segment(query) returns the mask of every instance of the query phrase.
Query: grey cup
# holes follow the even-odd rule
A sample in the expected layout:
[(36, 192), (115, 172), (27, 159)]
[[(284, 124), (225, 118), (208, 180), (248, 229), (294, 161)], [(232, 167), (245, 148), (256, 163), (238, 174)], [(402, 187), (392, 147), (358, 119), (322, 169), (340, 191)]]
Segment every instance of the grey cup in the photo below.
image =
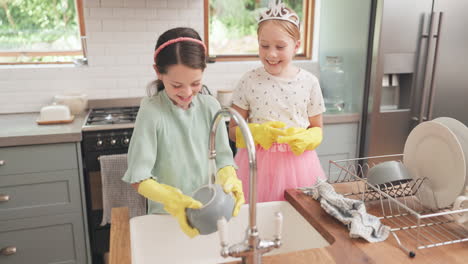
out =
[(235, 204), (235, 200), (233, 196), (224, 192), (222, 186), (218, 184), (212, 184), (211, 187), (207, 185), (201, 187), (194, 192), (193, 198), (199, 201), (203, 204), (203, 207), (199, 209), (194, 209), (188, 208), (186, 212), (189, 223), (191, 226), (197, 228), (202, 235), (210, 234), (217, 231), (217, 221), (223, 217), (228, 221), (232, 216)]
[(403, 163), (396, 161), (385, 161), (387, 162), (382, 162), (370, 168), (367, 174), (367, 180), (370, 184), (382, 187), (395, 185), (407, 182), (411, 180), (412, 178), (408, 171), (406, 167)]

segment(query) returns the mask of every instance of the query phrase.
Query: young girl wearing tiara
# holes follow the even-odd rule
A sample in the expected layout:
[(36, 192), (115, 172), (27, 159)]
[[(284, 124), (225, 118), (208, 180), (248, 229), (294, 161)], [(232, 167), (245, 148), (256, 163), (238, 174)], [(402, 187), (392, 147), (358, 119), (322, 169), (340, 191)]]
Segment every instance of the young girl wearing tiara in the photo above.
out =
[[(130, 184), (142, 195), (148, 199), (148, 213), (169, 213), (177, 219), (183, 232), (192, 238), (200, 232), (189, 225), (185, 212), (186, 208), (199, 208), (203, 205), (189, 196), (199, 187), (208, 183), (208, 144), (211, 121), (220, 107), (216, 99), (208, 95), (198, 94), (202, 87), (202, 75), (206, 66), (205, 61), (206, 48), (197, 32), (190, 28), (174, 28), (163, 33), (158, 39), (154, 55), (154, 68), (158, 78), (156, 82), (157, 93), (143, 99), (137, 116), (128, 153), (128, 170), (122, 179)], [(216, 180), (227, 193), (232, 192), (236, 200), (233, 216), (238, 215), (240, 205), (244, 203), (241, 181), (236, 176), (232, 154), (229, 144), (226, 130), (220, 126), (216, 136), (216, 163), (218, 170)]]
[[(284, 200), (284, 189), (314, 185), (318, 179), (326, 178), (314, 149), (322, 142), (322, 114), (325, 110), (324, 103), (318, 79), (312, 74), (293, 65), (292, 61), (300, 45), (299, 17), (290, 9), (285, 7), (282, 2), (270, 1), (268, 10), (261, 15), (258, 24), (258, 30), (259, 56), (263, 66), (246, 73), (239, 82), (233, 96), (233, 107), (249, 122), (249, 126), (256, 144), (257, 162), (258, 202)], [(237, 173), (244, 185), (244, 193), (248, 195), (249, 185), (249, 172), (248, 157), (244, 142), (236, 123), (232, 121), (229, 128), (230, 139), (235, 140), (238, 149), (235, 160), (239, 168)]]

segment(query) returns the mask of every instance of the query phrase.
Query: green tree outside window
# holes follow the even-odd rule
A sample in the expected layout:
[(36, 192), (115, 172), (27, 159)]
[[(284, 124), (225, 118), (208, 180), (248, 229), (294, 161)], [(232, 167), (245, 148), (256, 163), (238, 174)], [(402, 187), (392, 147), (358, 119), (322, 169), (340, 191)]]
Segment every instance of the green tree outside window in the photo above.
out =
[(76, 9), (75, 0), (0, 0), (0, 63), (14, 63), (57, 62), (72, 61), (73, 59), (83, 57), (81, 50), (81, 39)]
[[(216, 56), (243, 55), (252, 56), (258, 54), (257, 31), (257, 19), (261, 12), (265, 11), (268, 5), (269, 0), (209, 0), (208, 14), (209, 48), (209, 52), (210, 56)], [(294, 10), (298, 15), (303, 25), (304, 16), (305, 5), (309, 0), (283, 0), (286, 6)], [(303, 53), (304, 43), (303, 41), (301, 47), (298, 53)], [(301, 25), (301, 35), (303, 35), (304, 27)]]

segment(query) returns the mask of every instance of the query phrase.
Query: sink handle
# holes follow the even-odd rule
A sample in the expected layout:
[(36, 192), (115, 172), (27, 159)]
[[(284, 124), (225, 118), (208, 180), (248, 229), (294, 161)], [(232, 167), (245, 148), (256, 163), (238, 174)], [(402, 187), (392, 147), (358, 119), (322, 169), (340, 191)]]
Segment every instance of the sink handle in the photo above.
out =
[(227, 245), (226, 240), (227, 242), (226, 226), (227, 222), (225, 218), (223, 217), (217, 221), (217, 225), (220, 239), (221, 245), (223, 247)]
[(280, 240), (281, 238), (283, 223), (283, 216), (281, 212), (276, 212), (275, 215), (275, 233), (275, 237), (273, 238)]

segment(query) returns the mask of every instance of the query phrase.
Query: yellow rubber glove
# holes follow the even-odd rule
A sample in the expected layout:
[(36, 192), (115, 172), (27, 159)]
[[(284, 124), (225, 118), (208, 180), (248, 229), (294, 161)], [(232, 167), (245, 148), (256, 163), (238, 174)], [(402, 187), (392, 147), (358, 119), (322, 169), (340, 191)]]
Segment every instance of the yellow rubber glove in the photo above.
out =
[[(254, 140), (254, 144), (258, 144), (266, 150), (268, 150), (276, 140), (278, 136), (282, 136), (286, 135), (283, 129), (286, 125), (285, 123), (278, 121), (271, 121), (260, 124), (252, 123), (248, 124)], [(246, 146), (241, 132), (239, 126), (236, 129), (236, 148), (245, 148)]]
[(198, 209), (202, 207), (202, 203), (184, 194), (178, 189), (168, 185), (159, 183), (153, 179), (147, 179), (139, 184), (138, 193), (149, 199), (163, 204), (165, 210), (178, 220), (178, 222), (183, 232), (187, 235), (192, 238), (199, 235), (199, 231), (195, 228), (191, 227), (188, 222), (186, 214), (186, 208)]
[(238, 215), (241, 205), (245, 203), (244, 193), (243, 192), (242, 183), (237, 177), (234, 167), (230, 166), (225, 166), (218, 171), (215, 182), (216, 184), (220, 184), (222, 186), (225, 193), (230, 193), (231, 191), (236, 200), (235, 206), (232, 214), (234, 217)]
[(280, 143), (287, 143), (291, 148), (292, 152), (296, 155), (300, 155), (306, 150), (313, 150), (321, 144), (323, 136), (322, 133), (322, 129), (319, 127), (315, 127), (305, 130), (298, 128), (291, 128), (286, 130), (287, 136), (278, 137), (277, 142)]

